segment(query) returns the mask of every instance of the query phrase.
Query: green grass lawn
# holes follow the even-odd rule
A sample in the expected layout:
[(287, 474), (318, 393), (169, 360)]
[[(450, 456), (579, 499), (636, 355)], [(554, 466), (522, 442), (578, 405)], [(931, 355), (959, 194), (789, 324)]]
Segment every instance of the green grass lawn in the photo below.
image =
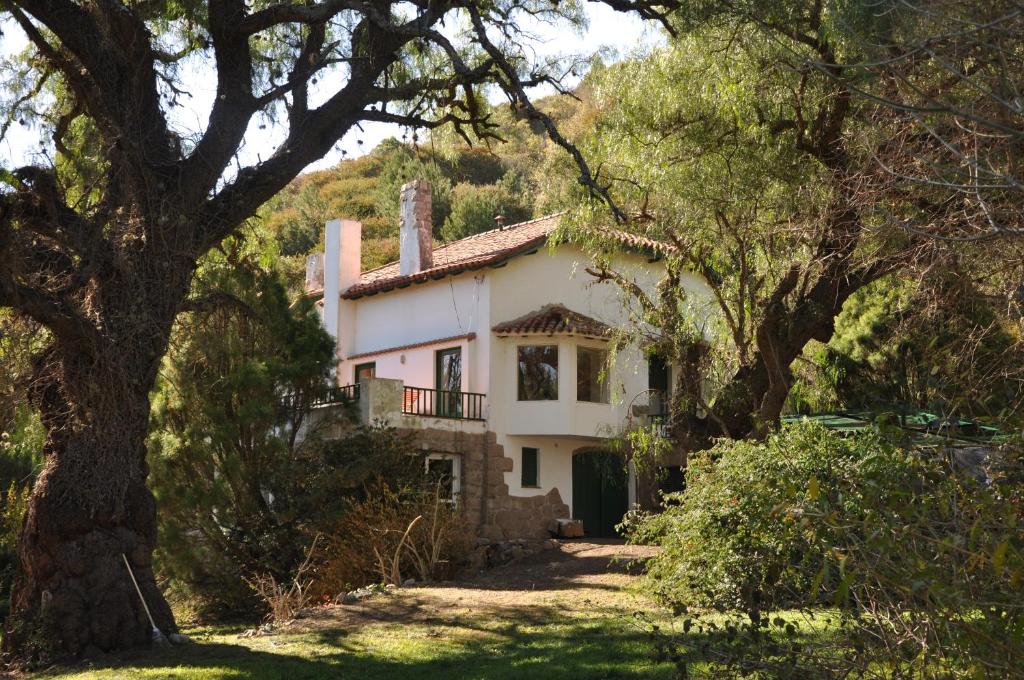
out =
[(483, 618), (456, 626), (419, 622), (371, 624), (352, 630), (326, 630), (240, 639), (236, 630), (191, 630), (195, 645), (162, 650), (51, 677), (80, 680), (88, 678), (169, 678), (182, 679), (237, 678), (283, 679), (318, 678), (400, 679), (413, 678), (507, 678), (542, 677), (552, 680), (604, 678), (670, 678), (670, 666), (653, 662), (645, 634), (625, 618), (598, 616), (594, 618), (556, 615), (518, 623)]
[[(195, 644), (137, 652), (90, 662), (73, 668), (51, 669), (43, 677), (62, 680), (160, 678), (211, 680), (219, 677), (293, 680), (323, 678), (370, 680), (430, 678), (440, 680), (477, 678), (491, 680), (534, 678), (546, 680), (654, 679), (675, 677), (673, 663), (656, 661), (656, 649), (647, 631), (655, 625), (681, 642), (678, 651), (693, 653), (710, 641), (721, 644), (723, 617), (711, 614), (703, 620), (720, 623), (714, 631), (698, 625), (683, 634), (681, 621), (635, 590), (636, 577), (608, 567), (608, 554), (618, 549), (610, 545), (572, 554), (550, 553), (530, 563), (505, 567), (468, 582), (401, 589), (359, 603), (319, 609), (273, 635), (241, 638), (241, 628), (195, 628), (187, 631)], [(800, 636), (828, 636), (830, 627), (823, 617), (802, 618), (794, 614), (791, 619)], [(690, 668), (699, 676), (705, 665), (699, 658)]]
[(383, 620), (367, 621), (363, 616), (352, 622), (347, 606), (334, 608), (271, 636), (239, 637), (240, 629), (203, 628), (186, 631), (196, 644), (132, 654), (65, 671), (51, 671), (46, 677), (68, 680), (127, 678), (170, 678), (181, 679), (248, 678), (297, 680), (307, 678), (352, 678), (360, 680), (424, 678), (458, 678), (515, 679), (540, 677), (549, 680), (673, 677), (671, 665), (655, 662), (647, 635), (632, 614), (642, 609), (650, 616), (665, 616), (650, 602), (608, 585), (582, 585), (578, 588), (535, 592), (482, 591), (454, 588), (415, 588), (390, 597), (380, 596), (366, 604), (367, 616), (381, 611)]

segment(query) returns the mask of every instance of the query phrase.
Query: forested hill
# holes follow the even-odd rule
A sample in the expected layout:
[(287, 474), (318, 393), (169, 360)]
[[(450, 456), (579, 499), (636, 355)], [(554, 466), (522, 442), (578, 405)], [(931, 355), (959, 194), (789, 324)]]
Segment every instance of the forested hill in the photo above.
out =
[[(346, 160), (331, 169), (303, 174), (264, 208), (264, 225), (275, 237), (282, 256), (289, 258), (305, 255), (321, 246), (324, 221), (334, 218), (355, 218), (363, 223), (363, 269), (372, 268), (398, 258), (398, 198), (400, 185), (413, 179), (427, 179), (433, 187), (435, 240), (450, 241), (493, 228), (497, 214), (505, 216), (510, 224), (565, 207), (573, 175), (564, 153), (558, 154), (541, 129), (505, 107), (496, 108), (493, 117), (502, 140), (468, 146), (462, 139), (437, 135), (428, 142), (388, 138), (362, 157)], [(585, 86), (578, 93), (582, 102), (569, 96), (552, 96), (541, 101), (542, 107), (569, 136), (581, 130), (586, 108)]]

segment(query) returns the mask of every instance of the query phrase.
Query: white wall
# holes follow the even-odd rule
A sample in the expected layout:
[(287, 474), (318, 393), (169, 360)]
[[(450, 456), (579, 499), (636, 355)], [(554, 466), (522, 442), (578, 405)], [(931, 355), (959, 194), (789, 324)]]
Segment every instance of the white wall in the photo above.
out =
[(477, 337), (472, 341), (464, 339), (431, 344), (427, 346), (352, 359), (343, 358), (339, 363), (338, 379), (341, 384), (352, 383), (355, 365), (375, 361), (377, 377), (401, 379), (411, 386), (434, 388), (435, 384), (434, 369), (435, 354), (439, 349), (460, 346), (463, 353), (463, 391), (487, 393), (487, 371), (477, 368), (488, 365), (489, 326), (487, 322), (489, 295), (489, 269), (442, 280), (419, 284), (350, 301), (347, 309), (343, 308), (339, 323), (352, 329), (352, 342), (347, 356), (475, 333)]
[[(589, 444), (585, 441), (562, 437), (527, 437), (510, 436), (501, 438), (505, 456), (513, 460), (513, 470), (505, 473), (505, 479), (511, 496), (526, 496), (545, 495), (554, 488), (558, 489), (563, 502), (572, 507), (572, 452)], [(521, 487), (522, 463), (522, 447), (538, 448), (538, 488), (525, 488)]]
[[(351, 323), (351, 355), (476, 332), (474, 340), (459, 340), (339, 362), (339, 383), (351, 383), (355, 364), (375, 361), (377, 377), (400, 379), (410, 386), (434, 387), (435, 351), (458, 344), (463, 350), (463, 390), (487, 394), (487, 429), (494, 431), (515, 466), (505, 476), (511, 495), (538, 495), (557, 487), (564, 501), (571, 505), (571, 450), (596, 445), (626, 425), (630, 402), (648, 388), (647, 363), (638, 347), (621, 351), (615, 356), (610, 374), (610, 404), (579, 403), (576, 398), (576, 346), (607, 347), (608, 342), (571, 336), (494, 337), (490, 327), (534, 311), (546, 304), (557, 303), (616, 327), (626, 324), (636, 304), (613, 283), (598, 284), (585, 270), (591, 260), (581, 249), (565, 244), (554, 251), (543, 247), (537, 253), (514, 258), (502, 267), (477, 271), (353, 300), (342, 312), (339, 324)], [(521, 403), (517, 399), (517, 346), (521, 344), (557, 344), (559, 348), (559, 400)], [(664, 273), (664, 266), (638, 254), (618, 255), (613, 266), (651, 293)], [(523, 445), (540, 448), (540, 489), (521, 489), (520, 453)], [(708, 290), (700, 279), (690, 275), (682, 280), (695, 300), (708, 299)]]

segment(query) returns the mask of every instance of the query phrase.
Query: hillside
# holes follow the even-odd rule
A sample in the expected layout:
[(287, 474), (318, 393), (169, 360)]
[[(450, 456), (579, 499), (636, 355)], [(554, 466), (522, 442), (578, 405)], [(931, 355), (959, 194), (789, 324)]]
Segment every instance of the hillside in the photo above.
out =
[[(497, 214), (505, 216), (512, 223), (563, 208), (568, 201), (573, 175), (563, 152), (552, 145), (538, 125), (529, 123), (507, 107), (494, 108), (493, 117), (502, 141), (491, 140), (470, 146), (450, 132), (437, 132), (427, 143), (387, 139), (364, 156), (343, 161), (331, 169), (303, 174), (264, 207), (262, 221), (277, 242), (281, 256), (297, 260), (322, 246), (323, 222), (333, 218), (353, 218), (363, 222), (363, 268), (367, 270), (398, 258), (398, 195), (400, 186), (411, 179), (428, 179), (434, 190), (434, 237), (441, 241), (453, 240), (493, 228)], [(576, 93), (582, 101), (566, 96), (552, 96), (541, 101), (542, 108), (571, 135), (587, 108), (584, 86)]]

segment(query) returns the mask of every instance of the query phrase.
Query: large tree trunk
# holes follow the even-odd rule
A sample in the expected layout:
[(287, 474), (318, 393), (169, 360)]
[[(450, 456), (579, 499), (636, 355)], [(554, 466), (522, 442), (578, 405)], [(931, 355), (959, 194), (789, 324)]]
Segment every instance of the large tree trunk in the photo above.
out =
[(158, 304), (139, 303), (146, 297), (127, 293), (118, 299), (129, 305), (120, 318), (133, 320), (107, 333), (99, 347), (84, 348), (56, 342), (36, 359), (36, 375), (33, 396), (47, 431), (45, 465), (33, 489), (17, 546), (20, 565), (12, 597), (12, 614), (7, 623), (4, 650), (23, 659), (35, 657), (74, 658), (149, 644), (152, 637), (151, 625), (124, 561), (126, 557), (157, 626), (165, 633), (177, 631), (171, 611), (156, 585), (151, 562), (157, 532), (155, 499), (146, 486), (147, 471), (145, 444), (149, 413), (149, 397), (173, 322), (174, 293), (167, 290)]

